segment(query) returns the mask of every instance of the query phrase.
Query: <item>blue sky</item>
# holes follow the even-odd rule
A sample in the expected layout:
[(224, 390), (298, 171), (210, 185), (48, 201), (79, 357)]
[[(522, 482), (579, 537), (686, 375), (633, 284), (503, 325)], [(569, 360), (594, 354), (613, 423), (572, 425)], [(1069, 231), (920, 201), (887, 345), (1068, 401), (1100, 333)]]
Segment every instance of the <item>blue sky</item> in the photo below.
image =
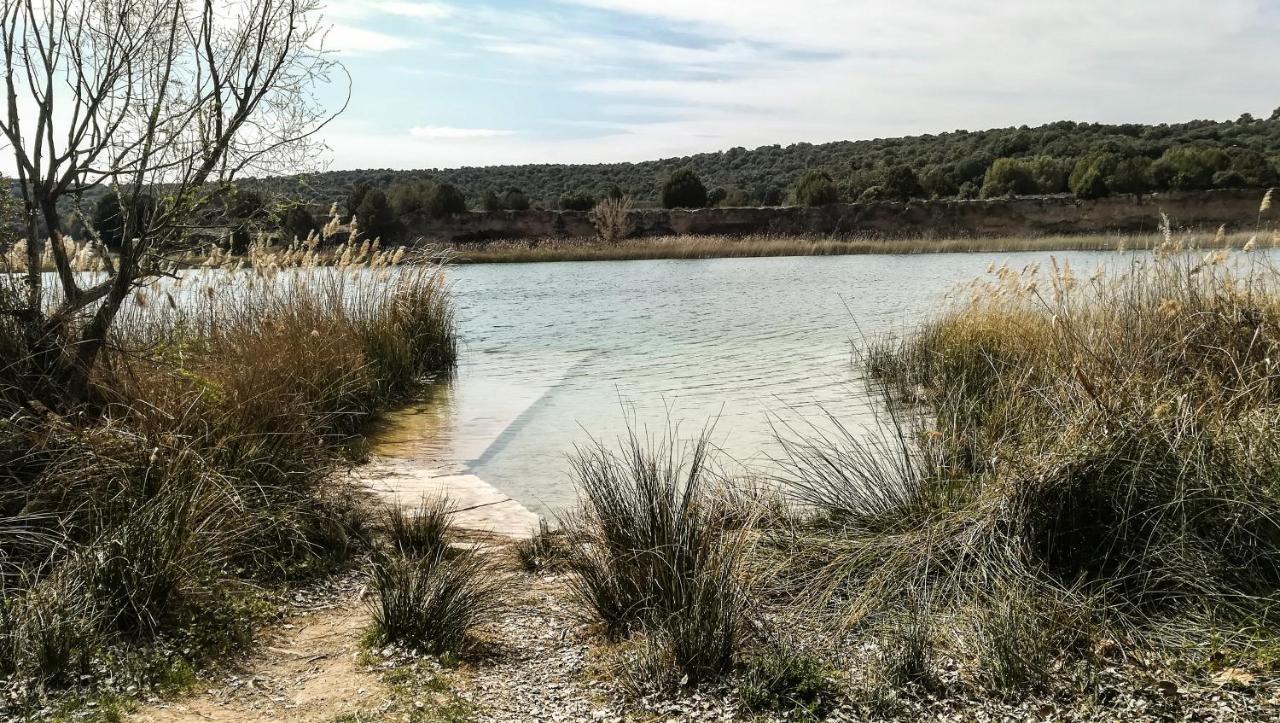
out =
[(326, 132), (334, 168), (422, 168), (513, 163), (635, 161), (743, 146), (856, 139), (1069, 120), (1154, 122), (1269, 114), (1280, 102), (1280, 0), (897, 0), (557, 0), (545, 3), (522, 0), (332, 0), (325, 11), (328, 47), (338, 54), (352, 77), (352, 106)]

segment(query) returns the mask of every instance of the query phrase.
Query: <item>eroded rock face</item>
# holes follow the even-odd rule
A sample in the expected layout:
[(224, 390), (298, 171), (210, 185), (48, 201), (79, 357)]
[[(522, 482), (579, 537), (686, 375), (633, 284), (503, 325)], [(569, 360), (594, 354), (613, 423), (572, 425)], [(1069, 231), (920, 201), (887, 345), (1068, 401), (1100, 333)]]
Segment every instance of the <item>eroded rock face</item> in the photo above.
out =
[[(834, 205), (825, 207), (719, 208), (688, 210), (639, 209), (630, 213), (635, 236), (682, 235), (838, 235), (894, 238), (1029, 235), (1116, 232), (1154, 232), (1160, 224), (1162, 211), (1179, 227), (1206, 227), (1246, 225), (1255, 219), (1262, 194), (1257, 191), (1212, 191), (1104, 198), (1086, 201), (1068, 197), (1041, 197), (997, 200), (885, 202)], [(471, 212), (442, 219), (412, 217), (404, 219), (409, 235), (431, 241), (461, 242), (519, 238), (590, 238), (596, 232), (585, 211), (530, 211)]]

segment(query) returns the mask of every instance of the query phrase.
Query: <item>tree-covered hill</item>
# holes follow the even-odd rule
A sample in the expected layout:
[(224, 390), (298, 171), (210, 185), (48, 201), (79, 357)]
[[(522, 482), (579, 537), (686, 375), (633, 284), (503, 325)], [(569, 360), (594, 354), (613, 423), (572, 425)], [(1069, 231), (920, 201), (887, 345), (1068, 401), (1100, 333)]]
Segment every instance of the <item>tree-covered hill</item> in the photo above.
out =
[(1280, 179), (1280, 111), (1258, 120), (1246, 114), (1234, 121), (1198, 121), (1159, 125), (1058, 122), (1047, 125), (820, 144), (771, 145), (750, 150), (743, 148), (646, 162), (579, 165), (546, 164), (401, 171), (375, 169), (327, 172), (306, 178), (276, 178), (267, 183), (274, 190), (292, 195), (302, 192), (315, 203), (345, 202), (352, 188), (361, 184), (395, 193), (395, 187), (426, 180), (456, 186), (472, 209), (518, 207), (526, 203), (543, 208), (580, 207), (618, 188), (641, 206), (660, 205), (664, 181), (678, 169), (691, 168), (708, 188), (709, 203), (725, 205), (776, 205), (794, 202), (796, 185), (811, 171), (824, 171), (835, 183), (838, 201), (920, 197), (966, 197), (1069, 193), (1086, 197), (1150, 191), (1269, 187)]

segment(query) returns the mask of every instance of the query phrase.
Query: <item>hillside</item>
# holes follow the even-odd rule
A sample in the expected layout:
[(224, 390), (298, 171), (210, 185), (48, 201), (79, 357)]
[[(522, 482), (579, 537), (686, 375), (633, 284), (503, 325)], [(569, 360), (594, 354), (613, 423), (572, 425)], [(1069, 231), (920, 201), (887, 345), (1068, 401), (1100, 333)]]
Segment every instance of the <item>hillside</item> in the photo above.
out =
[[(534, 207), (559, 208), (563, 196), (582, 193), (596, 198), (615, 185), (642, 206), (659, 205), (663, 180), (677, 168), (691, 167), (722, 205), (777, 205), (787, 202), (797, 182), (810, 170), (824, 170), (834, 179), (841, 201), (857, 201), (868, 193), (942, 198), (1072, 192), (1072, 175), (1088, 195), (1154, 190), (1195, 190), (1217, 187), (1251, 188), (1270, 187), (1280, 174), (1280, 111), (1263, 120), (1245, 114), (1235, 121), (1200, 120), (1175, 124), (1096, 124), (1062, 121), (1046, 125), (819, 144), (770, 145), (750, 150), (743, 148), (645, 162), (578, 165), (547, 164), (398, 171), (379, 169), (333, 171), (306, 178), (275, 178), (268, 183), (273, 190), (295, 196), (303, 188), (311, 201), (322, 204), (343, 200), (357, 182), (380, 188), (422, 179), (456, 185), (472, 208), (479, 208), (486, 193), (520, 189)], [(1123, 177), (1110, 188), (1103, 181)], [(1017, 161), (995, 165), (1002, 157)]]

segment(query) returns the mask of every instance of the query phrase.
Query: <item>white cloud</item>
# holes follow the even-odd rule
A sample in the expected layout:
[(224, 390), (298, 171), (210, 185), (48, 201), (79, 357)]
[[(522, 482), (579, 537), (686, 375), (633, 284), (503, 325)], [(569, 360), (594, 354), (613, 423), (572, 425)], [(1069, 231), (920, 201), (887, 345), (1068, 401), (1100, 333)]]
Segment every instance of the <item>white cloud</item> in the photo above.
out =
[(334, 24), (327, 34), (325, 44), (327, 48), (346, 54), (367, 54), (407, 49), (413, 46), (413, 42), (409, 39), (346, 24)]
[(406, 0), (334, 0), (323, 7), (322, 13), (330, 19), (358, 21), (367, 19), (380, 14), (425, 20), (442, 20), (454, 16), (458, 10), (453, 6), (445, 3), (423, 0), (416, 1)]
[(514, 131), (478, 128), (468, 128), (441, 126), (415, 126), (408, 131), (411, 138), (427, 140), (458, 140), (488, 138), (493, 138), (514, 135)]
[[(1280, 16), (1259, 0), (1078, 0), (1068, 8), (1055, 0), (976, 5), (969, 0), (918, 0), (893, 4), (868, 0), (560, 0), (495, 8), (482, 3), (452, 4), (436, 38), (480, 62), (458, 69), (576, 94), (563, 111), (541, 111), (529, 119), (545, 126), (592, 128), (590, 137), (563, 140), (522, 127), (519, 134), (416, 135), (409, 140), (379, 125), (348, 137), (363, 145), (346, 152), (335, 138), (340, 165), (440, 166), (503, 163), (637, 160), (741, 146), (880, 137), (1047, 122), (1063, 119), (1108, 122), (1153, 122), (1232, 117), (1245, 110), (1266, 116), (1274, 105), (1274, 36), (1280, 32)], [(447, 97), (450, 118), (465, 117), (471, 97)], [(492, 110), (494, 99), (485, 97), (476, 106)]]

